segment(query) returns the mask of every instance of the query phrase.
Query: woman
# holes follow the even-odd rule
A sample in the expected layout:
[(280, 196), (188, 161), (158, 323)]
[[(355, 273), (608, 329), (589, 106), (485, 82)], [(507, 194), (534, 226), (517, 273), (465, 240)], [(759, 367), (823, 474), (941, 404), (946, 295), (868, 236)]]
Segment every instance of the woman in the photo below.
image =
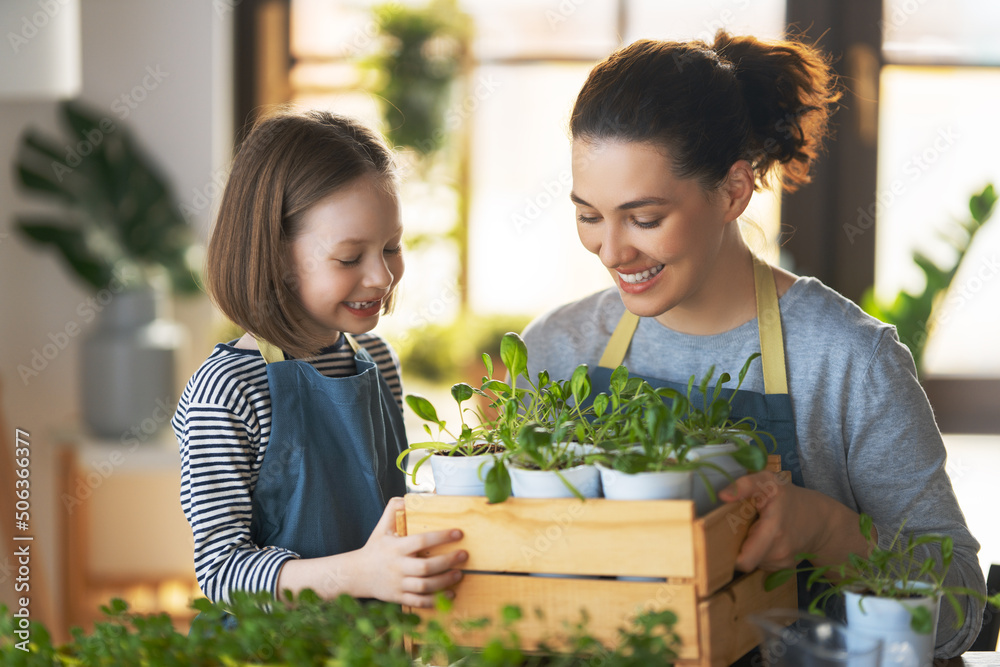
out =
[[(788, 191), (809, 180), (809, 169), (821, 146), (836, 93), (827, 60), (813, 48), (791, 41), (769, 42), (719, 32), (713, 44), (640, 41), (618, 51), (594, 68), (578, 97), (572, 114), (573, 192), (580, 240), (607, 267), (617, 287), (553, 310), (534, 321), (524, 333), (532, 375), (545, 368), (555, 377), (567, 377), (579, 362), (595, 368), (595, 391), (606, 390), (610, 370), (621, 364), (658, 385), (682, 384), (711, 367), (735, 373), (752, 352), (763, 351), (762, 364), (752, 366), (736, 409), (776, 437), (783, 464), (793, 483), (766, 471), (741, 478), (719, 495), (726, 501), (752, 497), (760, 513), (738, 557), (738, 568), (773, 570), (793, 566), (796, 553), (815, 553), (814, 565), (841, 563), (852, 553), (868, 553), (857, 524), (860, 511), (873, 516), (880, 546), (886, 546), (904, 520), (908, 531), (946, 533), (954, 538), (955, 556), (948, 583), (986, 590), (976, 555), (980, 546), (968, 531), (945, 470), (945, 449), (907, 349), (898, 342), (894, 329), (865, 315), (851, 302), (814, 279), (800, 277), (757, 260), (742, 238), (737, 220), (766, 178), (779, 176)], [(936, 648), (938, 656), (958, 655), (972, 643), (981, 624), (982, 608), (967, 598), (965, 624), (957, 631), (949, 605), (942, 606)]]

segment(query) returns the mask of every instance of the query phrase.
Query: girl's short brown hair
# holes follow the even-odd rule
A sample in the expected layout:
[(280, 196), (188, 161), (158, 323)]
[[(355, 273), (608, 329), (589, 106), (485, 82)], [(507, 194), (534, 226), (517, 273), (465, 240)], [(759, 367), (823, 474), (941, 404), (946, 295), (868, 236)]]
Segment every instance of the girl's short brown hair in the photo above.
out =
[[(395, 171), (391, 151), (376, 133), (351, 119), (324, 111), (283, 111), (259, 120), (238, 149), (222, 199), (218, 218), (208, 245), (205, 278), (209, 296), (229, 319), (259, 339), (264, 339), (297, 358), (316, 354), (327, 342), (303, 323), (310, 321), (301, 302), (289, 246), (300, 233), (303, 214), (314, 204), (365, 175), (374, 176), (388, 188), (395, 187)], [(390, 312), (395, 292), (387, 297), (383, 312)]]

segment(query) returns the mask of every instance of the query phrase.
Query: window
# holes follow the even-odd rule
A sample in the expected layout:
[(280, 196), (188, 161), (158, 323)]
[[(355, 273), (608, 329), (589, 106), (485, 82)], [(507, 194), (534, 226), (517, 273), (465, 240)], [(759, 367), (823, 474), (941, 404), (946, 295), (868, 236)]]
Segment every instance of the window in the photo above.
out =
[[(677, 0), (609, 0), (589, 2), (562, 0), (498, 2), (467, 0), (460, 5), (472, 18), (475, 30), (472, 67), (467, 76), (465, 95), (457, 94), (450, 109), (468, 123), (470, 184), (468, 303), (478, 313), (515, 313), (528, 317), (613, 284), (597, 259), (586, 252), (576, 237), (573, 208), (568, 197), (571, 185), (568, 121), (573, 102), (591, 67), (620, 45), (642, 37), (674, 39), (711, 38), (719, 28), (776, 37), (783, 33), (784, 3), (777, 1), (726, 0), (695, 5)], [(294, 0), (291, 4), (292, 102), (357, 116), (378, 127), (378, 102), (364, 90), (364, 75), (356, 63), (374, 47), (377, 26), (371, 10), (375, 2), (334, 3), (318, 0)], [(426, 322), (444, 322), (458, 310), (455, 249), (428, 244), (407, 254), (409, 280), (404, 279), (397, 314), (381, 325), (389, 335)], [(456, 192), (445, 184), (455, 177), (443, 170), (425, 179), (409, 178), (403, 188), (404, 223), (409, 233), (439, 233), (448, 230), (455, 221)], [(777, 196), (761, 192), (745, 217), (764, 231), (762, 245), (775, 258), (779, 210)], [(505, 289), (497, 290), (496, 276), (503, 274)]]

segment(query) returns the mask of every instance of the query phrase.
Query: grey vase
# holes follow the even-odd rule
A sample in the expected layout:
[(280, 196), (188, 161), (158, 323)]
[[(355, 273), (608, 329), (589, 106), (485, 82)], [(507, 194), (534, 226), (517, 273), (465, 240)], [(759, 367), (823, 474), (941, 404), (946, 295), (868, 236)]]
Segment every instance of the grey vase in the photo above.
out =
[(114, 293), (95, 319), (95, 327), (82, 342), (81, 359), (81, 390), (84, 419), (92, 434), (103, 438), (119, 440), (124, 444), (135, 444), (150, 441), (167, 425), (176, 407), (177, 395), (175, 384), (175, 354), (182, 338), (180, 326), (159, 317), (162, 296), (150, 287)]

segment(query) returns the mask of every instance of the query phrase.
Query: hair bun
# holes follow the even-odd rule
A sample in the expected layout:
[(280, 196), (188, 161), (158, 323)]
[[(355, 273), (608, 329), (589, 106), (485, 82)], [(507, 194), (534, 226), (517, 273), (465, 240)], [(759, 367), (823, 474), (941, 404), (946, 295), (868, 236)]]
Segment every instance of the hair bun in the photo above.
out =
[(735, 36), (719, 29), (711, 48), (723, 63), (731, 66), (748, 109), (757, 144), (755, 166), (761, 165), (763, 173), (771, 163), (783, 164), (785, 189), (792, 190), (810, 180), (809, 169), (821, 149), (823, 140), (828, 134), (828, 122), (832, 107), (841, 94), (833, 87), (834, 77), (826, 56), (813, 47), (798, 41), (788, 40), (769, 42), (750, 36)]

